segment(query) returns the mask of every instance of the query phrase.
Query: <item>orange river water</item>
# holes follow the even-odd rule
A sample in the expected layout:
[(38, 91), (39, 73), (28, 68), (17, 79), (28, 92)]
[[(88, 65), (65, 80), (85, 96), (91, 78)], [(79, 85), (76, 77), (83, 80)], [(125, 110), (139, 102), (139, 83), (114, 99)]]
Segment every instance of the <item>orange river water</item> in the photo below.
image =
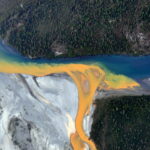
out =
[[(16, 73), (27, 74), (37, 76), (45, 76), (50, 74), (59, 73), (65, 73), (69, 75), (72, 78), (76, 85), (78, 89), (78, 111), (77, 113), (75, 122), (76, 132), (71, 135), (70, 137), (70, 141), (74, 150), (84, 150), (86, 146), (85, 144), (87, 144), (91, 150), (96, 150), (96, 147), (93, 141), (89, 139), (89, 138), (84, 131), (83, 126), (83, 120), (85, 116), (89, 111), (93, 101), (95, 93), (97, 89), (97, 88), (102, 89), (118, 89), (139, 86), (135, 81), (129, 79), (129, 80), (125, 78), (122, 76), (116, 76), (112, 74), (108, 75), (106, 79), (106, 77), (105, 73), (100, 67), (93, 65), (74, 64), (56, 65), (43, 64), (27, 63), (29, 64), (21, 63), (12, 63), (5, 61), (1, 61), (0, 64), (0, 72), (9, 73)], [(118, 84), (116, 85), (116, 80)]]

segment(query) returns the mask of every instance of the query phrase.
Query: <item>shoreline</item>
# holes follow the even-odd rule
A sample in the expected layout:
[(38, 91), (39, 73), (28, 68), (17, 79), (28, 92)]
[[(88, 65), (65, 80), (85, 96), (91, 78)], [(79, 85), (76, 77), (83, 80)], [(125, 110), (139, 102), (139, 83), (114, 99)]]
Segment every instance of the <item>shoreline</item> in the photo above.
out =
[(68, 56), (64, 57), (62, 56), (61, 58), (61, 56), (50, 58), (44, 58), (40, 57), (34, 58), (30, 59), (32, 58), (23, 55), (16, 49), (7, 42), (4, 40), (0, 38), (0, 45), (2, 42), (3, 46), (10, 48), (8, 49), (12, 49), (11, 50), (10, 52), (12, 52), (30, 60), (35, 60), (33, 61), (38, 60), (44, 60), (42, 59), (47, 60), (65, 60), (69, 59), (67, 60), (72, 59), (80, 59), (84, 58), (82, 59), (88, 58), (86, 59), (93, 57), (130, 57), (128, 58), (136, 57), (134, 58), (138, 57), (136, 58), (142, 57), (146, 57), (150, 56), (150, 52), (149, 54), (136, 54), (138, 55), (130, 54), (121, 53), (123, 54), (119, 53), (117, 54), (111, 53), (113, 54), (102, 54), (92, 55), (88, 55), (78, 56), (78, 55), (74, 57), (66, 57)]

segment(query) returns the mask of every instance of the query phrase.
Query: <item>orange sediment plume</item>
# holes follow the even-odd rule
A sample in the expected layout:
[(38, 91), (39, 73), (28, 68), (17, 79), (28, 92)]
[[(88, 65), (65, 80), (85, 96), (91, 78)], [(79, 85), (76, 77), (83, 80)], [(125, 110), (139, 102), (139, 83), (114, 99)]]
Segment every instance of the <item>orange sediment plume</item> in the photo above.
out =
[(72, 146), (74, 150), (85, 150), (85, 145), (83, 141), (81, 139), (77, 132), (76, 132), (72, 134), (71, 133), (70, 139)]
[[(37, 64), (31, 63), (33, 64), (29, 64), (19, 63), (21, 64), (5, 62), (0, 62), (0, 72), (11, 73), (17, 73), (28, 74), (36, 76), (44, 76), (55, 73), (66, 73), (72, 78), (76, 85), (78, 89), (78, 99), (79, 97), (78, 104), (78, 110), (75, 122), (76, 132), (71, 135), (70, 139), (72, 146), (74, 150), (84, 150), (85, 148), (85, 144), (87, 144), (91, 150), (96, 150), (96, 147), (93, 141), (91, 141), (84, 131), (83, 126), (83, 120), (86, 114), (89, 110), (94, 98), (95, 92), (98, 87), (101, 88), (104, 84), (105, 79), (105, 75), (104, 71), (100, 68), (96, 66), (88, 65), (77, 64), (59, 65), (52, 65), (54, 66), (47, 64), (40, 65), (42, 64)], [(112, 88), (110, 87), (115, 85), (113, 83), (109, 83), (109, 81), (105, 82), (111, 85), (107, 86), (107, 87)], [(136, 85), (135, 83), (134, 86)]]
[[(78, 106), (78, 110), (75, 123), (76, 129), (76, 133), (73, 135), (72, 136), (71, 141), (72, 145), (75, 150), (84, 150), (83, 144), (82, 144), (79, 143), (85, 142), (89, 146), (91, 150), (96, 150), (96, 146), (95, 145), (89, 138), (85, 133), (83, 127), (83, 121), (84, 117), (88, 111), (93, 101), (94, 95), (97, 88), (99, 84), (104, 81), (105, 74), (104, 73), (101, 69), (95, 66), (88, 66), (87, 68), (79, 72), (79, 71), (68, 72), (68, 73), (74, 81), (76, 84), (78, 89), (79, 99)], [(78, 141), (78, 145), (77, 143)], [(81, 145), (81, 148), (80, 146)]]
[(77, 133), (72, 134), (70, 138), (71, 139), (71, 143), (74, 150), (84, 150), (85, 146), (85, 142), (89, 146), (91, 150), (96, 150), (95, 144), (93, 143), (85, 133), (83, 127), (83, 120), (86, 113), (89, 110), (92, 103), (95, 92), (98, 86), (104, 79), (104, 72), (98, 67), (94, 66), (90, 66), (79, 64), (73, 64), (63, 65), (51, 66), (47, 64), (43, 65), (31, 64), (12, 64), (5, 62), (1, 62), (0, 67), (0, 72), (11, 73), (17, 73), (28, 74), (36, 76), (43, 76), (55, 73), (66, 73), (72, 78), (76, 85), (78, 89), (79, 98), (78, 105), (78, 110), (75, 122), (76, 132)]

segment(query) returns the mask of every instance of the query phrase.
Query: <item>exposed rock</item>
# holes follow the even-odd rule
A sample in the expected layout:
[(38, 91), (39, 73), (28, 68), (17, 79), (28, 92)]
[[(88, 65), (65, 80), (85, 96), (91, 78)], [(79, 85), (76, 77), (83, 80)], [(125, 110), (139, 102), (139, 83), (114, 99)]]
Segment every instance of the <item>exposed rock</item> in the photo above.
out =
[(34, 150), (33, 146), (32, 145), (32, 141), (30, 132), (31, 130), (31, 124), (26, 122), (27, 121), (21, 120), (18, 118), (12, 118), (9, 123), (8, 130), (11, 135), (12, 141), (15, 146), (16, 144), (16, 147), (22, 150)]
[(128, 29), (128, 31), (125, 31), (125, 35), (130, 44), (132, 48), (135, 53), (136, 54), (140, 53), (143, 54), (141, 53), (145, 54), (149, 54), (150, 52), (150, 32), (146, 32), (142, 31), (142, 29), (143, 23), (142, 23), (138, 25), (137, 26), (131, 33)]
[(66, 54), (67, 53), (67, 49), (65, 45), (60, 43), (56, 41), (54, 41), (51, 46), (51, 48), (52, 52), (56, 55), (55, 56), (63, 55), (61, 54)]

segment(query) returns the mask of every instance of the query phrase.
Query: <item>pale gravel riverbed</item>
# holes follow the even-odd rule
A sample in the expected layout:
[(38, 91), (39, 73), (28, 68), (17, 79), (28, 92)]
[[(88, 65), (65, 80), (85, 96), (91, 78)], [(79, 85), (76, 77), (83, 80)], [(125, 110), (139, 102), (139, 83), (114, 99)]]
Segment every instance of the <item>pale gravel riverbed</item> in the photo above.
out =
[[(40, 77), (35, 77), (27, 75), (15, 74), (10, 74), (0, 73), (0, 149), (5, 150), (67, 150), (72, 149), (70, 143), (70, 134), (75, 132), (75, 119), (77, 111), (78, 105), (78, 92), (76, 87), (71, 78), (64, 74), (55, 74), (50, 76)], [(95, 99), (99, 99), (114, 96), (133, 95), (137, 95), (150, 94), (149, 90), (145, 90), (146, 86), (123, 90), (113, 91), (114, 90), (106, 91), (98, 91)], [(85, 117), (84, 122), (84, 128), (87, 134), (89, 135), (92, 122), (92, 114), (91, 112), (90, 116)], [(145, 79), (140, 81), (145, 84), (150, 85), (150, 79)], [(92, 111), (94, 111), (94, 107), (91, 107)]]

